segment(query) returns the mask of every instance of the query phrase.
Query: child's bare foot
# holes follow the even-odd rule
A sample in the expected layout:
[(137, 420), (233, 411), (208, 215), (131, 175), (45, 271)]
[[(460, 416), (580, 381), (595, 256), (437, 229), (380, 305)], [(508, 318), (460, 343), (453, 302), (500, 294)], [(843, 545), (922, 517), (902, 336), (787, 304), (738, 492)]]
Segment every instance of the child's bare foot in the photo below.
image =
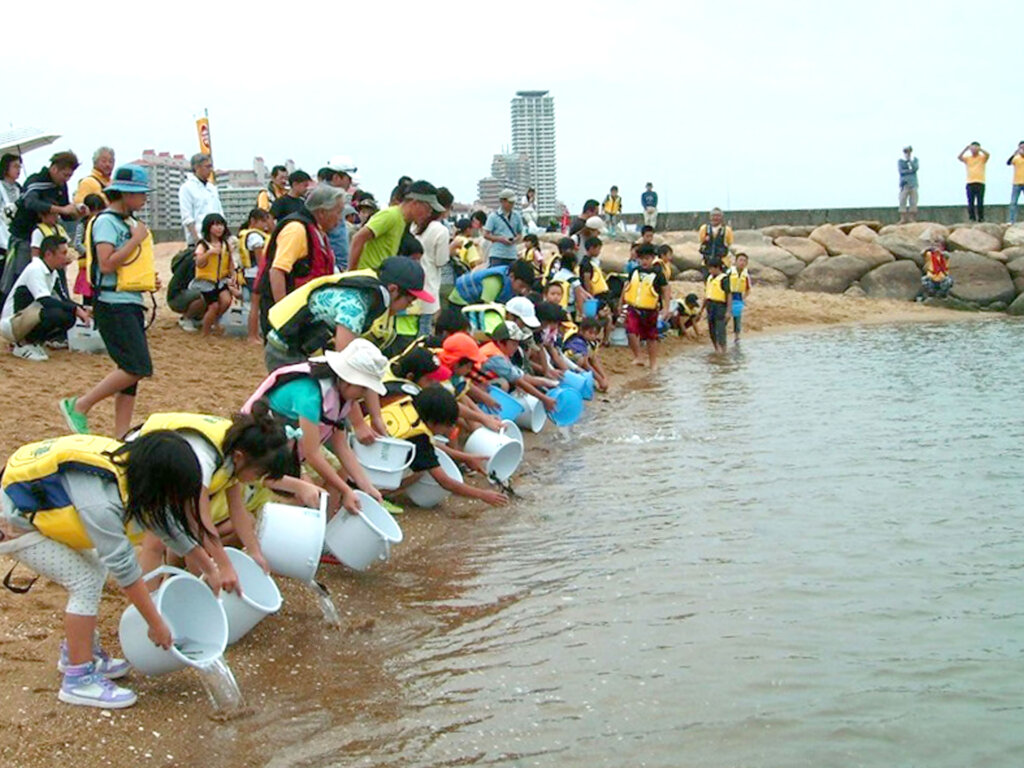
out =
[(641, 359), (637, 358), (632, 361), (633, 365), (637, 366), (642, 367), (646, 365), (646, 362)]

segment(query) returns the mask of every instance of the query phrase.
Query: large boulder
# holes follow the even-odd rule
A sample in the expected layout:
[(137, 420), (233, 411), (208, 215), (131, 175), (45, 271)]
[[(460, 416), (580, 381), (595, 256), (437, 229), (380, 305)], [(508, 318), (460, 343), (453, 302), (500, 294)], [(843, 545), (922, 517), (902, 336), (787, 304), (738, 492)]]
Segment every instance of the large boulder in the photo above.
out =
[(810, 235), (810, 239), (822, 245), (831, 256), (836, 256), (847, 251), (852, 246), (850, 241), (854, 240), (834, 225), (829, 224), (825, 224), (816, 228)]
[(1008, 262), (1012, 262), (1020, 258), (1024, 258), (1024, 246), (1013, 246), (1004, 248), (1001, 252), (1006, 258)]
[(673, 250), (672, 254), (671, 261), (676, 270), (681, 272), (692, 269), (700, 269), (703, 263), (703, 259), (699, 251), (698, 245), (695, 242), (691, 243), (684, 243), (672, 246)]
[(780, 236), (775, 239), (775, 245), (781, 247), (806, 264), (810, 264), (816, 259), (822, 256), (826, 256), (827, 252), (822, 245), (806, 237)]
[(807, 238), (816, 227), (812, 225), (773, 225), (761, 228), (763, 234), (773, 239), (781, 237), (794, 237)]
[(849, 255), (839, 255), (833, 257), (818, 259), (801, 272), (794, 281), (793, 288), (799, 291), (809, 292), (813, 291), (838, 294), (847, 290), (851, 285), (869, 271), (869, 265), (857, 258)]
[(849, 231), (849, 236), (868, 242), (874, 242), (878, 237), (878, 232), (865, 224), (859, 224)]
[(898, 234), (910, 239), (931, 240), (940, 245), (944, 244), (950, 233), (949, 229), (943, 225), (933, 222), (917, 222), (913, 223), (890, 225), (883, 227), (879, 231), (880, 235)]
[(1002, 243), (1004, 232), (1008, 227), (1007, 225), (990, 222), (971, 222), (968, 226), (973, 229), (983, 232), (998, 240)]
[(1002, 251), (990, 251), (983, 254), (989, 258), (1004, 264), (1007, 264), (1009, 260), (1008, 256)]
[(757, 246), (747, 246), (742, 249), (751, 260), (780, 271), (791, 279), (801, 272), (806, 266), (805, 262), (795, 257), (788, 251), (773, 245), (761, 245)]
[(1004, 249), (1012, 247), (1019, 247), (1024, 246), (1024, 224), (1016, 224), (1006, 229), (1003, 235), (1003, 243)]
[(697, 232), (693, 231), (670, 231), (662, 234), (662, 238), (664, 242), (670, 245), (675, 249), (678, 244), (698, 244), (698, 239)]
[(788, 286), (789, 280), (785, 274), (778, 270), (760, 263), (752, 261), (749, 265), (748, 269), (752, 282), (759, 287), (763, 285), (784, 288)]
[(601, 250), (601, 260), (602, 268), (606, 273), (623, 272), (630, 255), (630, 247), (628, 243), (612, 242), (605, 242)]
[(1008, 262), (1007, 269), (1011, 277), (1015, 279), (1019, 277), (1024, 277), (1024, 257)]
[(949, 263), (950, 273), (954, 280), (954, 284), (951, 293), (956, 298), (983, 306), (998, 301), (1009, 303), (1015, 298), (1016, 292), (1014, 284), (1006, 266), (983, 255), (968, 251), (956, 251), (950, 254)]
[(1015, 290), (1019, 297), (1024, 291), (1024, 276), (1013, 278), (1013, 281)]
[(859, 220), (857, 221), (841, 223), (837, 225), (838, 229), (847, 234), (852, 234), (853, 231), (859, 227), (865, 227), (877, 232), (882, 226), (882, 222), (875, 220)]
[(685, 282), (704, 283), (704, 278), (703, 274), (700, 270), (694, 269), (690, 269), (681, 272), (677, 277), (677, 280)]
[(853, 256), (868, 264), (870, 268), (874, 268), (886, 263), (890, 263), (895, 260), (894, 256), (883, 247), (875, 243), (866, 242), (850, 237), (847, 249), (842, 253)]
[(911, 301), (919, 294), (921, 287), (921, 271), (913, 262), (904, 260), (883, 265), (867, 273), (860, 281), (861, 286), (870, 298), (887, 298)]
[(859, 282), (854, 282), (842, 295), (847, 298), (862, 299), (869, 297)]
[(1024, 294), (1021, 294), (1010, 304), (1006, 311), (1010, 316), (1020, 316), (1024, 315)]
[(772, 241), (771, 238), (762, 233), (760, 230), (744, 230), (735, 230), (733, 234), (734, 245), (740, 246), (771, 245)]
[(879, 235), (876, 243), (886, 249), (898, 260), (906, 260), (914, 262), (918, 267), (923, 266), (924, 257), (922, 252), (925, 246), (924, 241), (899, 232)]
[(977, 228), (962, 227), (953, 231), (948, 238), (949, 249), (956, 251), (965, 251), (979, 253), (1001, 250), (1002, 241)]

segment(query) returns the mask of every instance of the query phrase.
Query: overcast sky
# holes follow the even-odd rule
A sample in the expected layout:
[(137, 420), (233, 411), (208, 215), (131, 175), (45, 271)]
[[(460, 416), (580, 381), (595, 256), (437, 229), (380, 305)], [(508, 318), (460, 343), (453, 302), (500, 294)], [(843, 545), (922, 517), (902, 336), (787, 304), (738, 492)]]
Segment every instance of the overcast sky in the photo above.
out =
[[(114, 145), (120, 163), (138, 157), (144, 148), (190, 154), (197, 150), (193, 117), (209, 108), (214, 156), (219, 168), (246, 168), (257, 154), (271, 164), (290, 158), (312, 174), (334, 153), (354, 156), (363, 187), (383, 197), (402, 173), (450, 187), (459, 200), (472, 201), (478, 178), (489, 174), (491, 156), (510, 143), (509, 101), (519, 89), (548, 89), (555, 98), (559, 197), (576, 210), (587, 196), (600, 198), (617, 183), (629, 210), (637, 210), (644, 182), (653, 181), (664, 210), (846, 207), (896, 204), (896, 163), (903, 145), (911, 142), (921, 160), (921, 205), (960, 203), (965, 175), (955, 156), (973, 138), (990, 150), (987, 203), (1005, 203), (1011, 176), (1004, 162), (1024, 136), (1024, 98), (1020, 90), (1022, 19), (1010, 3), (888, 2), (649, 2), (463, 3), (454, 10), (432, 10), (429, 3), (235, 2), (107, 3), (89, 20), (85, 4), (48, 4), (45, 16), (67, 23), (58, 35), (52, 23), (27, 24), (7, 56), (0, 122), (63, 133), (56, 148), (71, 147), (86, 159), (98, 144)], [(27, 157), (33, 172), (49, 157), (46, 148)]]

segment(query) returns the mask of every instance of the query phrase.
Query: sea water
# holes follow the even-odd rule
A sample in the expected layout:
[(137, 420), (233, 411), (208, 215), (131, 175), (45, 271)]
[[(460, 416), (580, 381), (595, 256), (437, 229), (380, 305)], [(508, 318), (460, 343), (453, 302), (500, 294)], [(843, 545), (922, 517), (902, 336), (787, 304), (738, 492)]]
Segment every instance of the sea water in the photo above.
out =
[(592, 409), (575, 428), (572, 445), (555, 445), (520, 482), (529, 497), (500, 514), (500, 526), (466, 525), (421, 565), (409, 558), (393, 565), (405, 572), (381, 593), (428, 629), (389, 649), (383, 636), (373, 645), (391, 682), (379, 692), (383, 715), (346, 715), (337, 702), (306, 699), (290, 706), (337, 718), (300, 742), (277, 742), (268, 765), (672, 766), (879, 766), (1019, 766), (1024, 758), (1024, 489), (1022, 391), (1024, 326), (1008, 320), (896, 327), (839, 328), (751, 338), (724, 356), (699, 349), (664, 361), (663, 369)]

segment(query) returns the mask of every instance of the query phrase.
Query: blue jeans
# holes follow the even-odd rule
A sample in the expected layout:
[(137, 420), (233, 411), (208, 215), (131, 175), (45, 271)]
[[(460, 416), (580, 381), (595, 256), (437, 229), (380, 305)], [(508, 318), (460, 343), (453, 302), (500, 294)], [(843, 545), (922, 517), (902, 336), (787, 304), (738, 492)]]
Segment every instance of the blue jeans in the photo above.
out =
[(1018, 202), (1019, 197), (1024, 190), (1024, 185), (1013, 184), (1011, 192), (1011, 197), (1009, 209), (1009, 223), (1013, 224), (1016, 223)]

